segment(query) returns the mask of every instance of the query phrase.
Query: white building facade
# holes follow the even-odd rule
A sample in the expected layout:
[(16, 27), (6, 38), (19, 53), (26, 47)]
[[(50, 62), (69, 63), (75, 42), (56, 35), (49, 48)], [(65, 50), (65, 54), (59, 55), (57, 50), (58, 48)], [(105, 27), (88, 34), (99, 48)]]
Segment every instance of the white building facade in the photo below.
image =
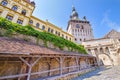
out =
[(81, 44), (83, 42), (87, 40), (90, 40), (94, 38), (92, 29), (89, 20), (88, 22), (86, 18), (84, 15), (83, 20), (79, 19), (78, 13), (76, 12), (75, 7), (72, 7), (72, 13), (70, 17), (70, 19), (68, 23), (67, 30), (68, 33), (73, 35), (74, 37), (74, 39), (77, 44)]

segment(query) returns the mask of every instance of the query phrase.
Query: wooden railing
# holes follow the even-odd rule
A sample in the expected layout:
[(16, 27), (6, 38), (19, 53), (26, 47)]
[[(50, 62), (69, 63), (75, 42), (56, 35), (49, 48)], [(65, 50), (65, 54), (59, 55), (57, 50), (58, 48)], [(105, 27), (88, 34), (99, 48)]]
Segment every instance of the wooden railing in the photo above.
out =
[[(61, 68), (63, 69), (62, 70), (70, 69), (76, 69), (76, 70), (74, 70), (74, 72), (77, 71), (76, 72), (87, 69), (91, 68), (95, 68), (90, 65), (89, 67), (81, 68), (79, 67), (81, 66), (73, 66)], [(13, 75), (0, 77), (0, 80), (3, 79), (10, 79), (11, 77), (11, 79), (15, 78), (24, 77), (29, 75), (29, 73), (27, 73), (23, 74)], [(40, 72), (42, 71), (38, 72), (30, 73), (30, 75), (35, 75), (40, 74), (47, 73), (51, 72), (49, 73), (56, 71), (60, 71), (61, 69), (59, 68), (56, 68), (58, 69), (54, 69), (45, 71)], [(72, 73), (73, 71), (69, 71), (71, 72), (67, 72), (69, 73)], [(78, 68), (78, 71), (77, 69)], [(64, 73), (63, 74), (64, 76)]]

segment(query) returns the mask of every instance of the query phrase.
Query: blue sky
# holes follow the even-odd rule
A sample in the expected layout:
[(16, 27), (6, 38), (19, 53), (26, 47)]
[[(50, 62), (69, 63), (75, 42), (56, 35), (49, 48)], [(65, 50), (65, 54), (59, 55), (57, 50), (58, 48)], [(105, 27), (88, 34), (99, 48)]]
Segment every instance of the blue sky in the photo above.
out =
[(74, 5), (79, 15), (79, 16), (81, 20), (83, 16), (86, 16), (88, 21), (90, 21), (90, 22), (92, 26), (95, 38), (99, 38), (102, 37), (112, 29), (114, 29), (118, 31), (120, 31), (120, 0), (34, 0), (36, 4), (36, 7), (34, 12), (33, 15), (45, 21), (47, 18), (48, 20), (48, 21), (58, 26), (64, 30), (66, 30), (67, 25), (72, 9), (72, 5)]

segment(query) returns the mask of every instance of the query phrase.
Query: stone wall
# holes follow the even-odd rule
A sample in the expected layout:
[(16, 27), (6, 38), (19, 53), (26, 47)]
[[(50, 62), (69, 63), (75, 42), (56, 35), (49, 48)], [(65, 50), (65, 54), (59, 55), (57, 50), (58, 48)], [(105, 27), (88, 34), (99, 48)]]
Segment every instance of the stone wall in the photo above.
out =
[[(31, 73), (39, 72), (50, 71), (48, 70), (59, 69), (54, 71), (38, 74), (34, 75), (31, 75), (31, 80), (34, 79), (39, 78), (43, 78), (51, 76), (59, 75), (60, 73), (60, 63), (56, 58), (58, 57), (43, 57), (32, 67), (32, 71)], [(15, 75), (20, 74), (28, 73), (29, 67), (23, 62), (18, 58), (12, 57), (13, 58), (8, 57), (4, 58), (0, 57), (0, 77), (7, 76)], [(63, 65), (62, 73), (64, 73), (62, 74), (71, 72), (75, 71), (78, 71), (78, 68), (75, 68), (71, 66), (77, 66), (76, 61), (74, 57), (69, 57), (71, 58), (65, 58), (62, 65)], [(79, 62), (81, 69), (90, 68), (86, 65), (88, 65), (86, 61), (83, 60), (85, 59), (81, 59), (81, 61), (79, 61), (80, 63)], [(20, 77), (18, 78), (13, 78), (15, 79), (13, 80), (15, 80), (19, 79), (22, 80), (26, 80), (26, 77)], [(31, 62), (33, 63), (36, 59), (37, 58), (31, 58)], [(69, 69), (65, 68), (67, 69), (63, 69), (66, 67), (72, 67), (72, 68)], [(28, 58), (24, 59), (27, 61), (28, 61)], [(14, 79), (9, 79), (7, 80), (12, 80)], [(85, 72), (87, 71), (82, 71)]]
[(120, 56), (118, 51), (120, 47), (120, 43), (118, 39), (112, 39), (106, 38), (108, 39), (98, 39), (84, 42), (83, 44), (87, 50), (89, 54), (90, 54), (96, 57), (98, 60), (99, 65), (104, 65), (102, 64), (107, 65), (120, 65), (118, 57), (119, 59)]

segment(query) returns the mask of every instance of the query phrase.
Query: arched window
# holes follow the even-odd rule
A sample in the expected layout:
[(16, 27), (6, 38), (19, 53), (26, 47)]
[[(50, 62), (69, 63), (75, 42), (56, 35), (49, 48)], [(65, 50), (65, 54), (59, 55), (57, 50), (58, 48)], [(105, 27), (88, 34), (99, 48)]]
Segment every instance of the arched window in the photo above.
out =
[(17, 11), (18, 8), (15, 4), (12, 8), (12, 10)]
[(63, 39), (64, 38), (64, 34), (62, 34)]
[(51, 33), (55, 32), (53, 31), (55, 30), (51, 29)]
[(68, 39), (67, 35), (66, 38), (67, 39)]
[(6, 6), (8, 4), (7, 0), (3, 0), (1, 3), (1, 5)]
[(30, 19), (29, 24), (33, 24), (33, 20), (31, 20)]
[(58, 32), (58, 36), (60, 36), (60, 32)]
[(22, 10), (22, 12), (20, 12), (24, 15), (26, 15), (26, 10)]
[(48, 32), (50, 32), (50, 30), (52, 29), (48, 28)]
[(42, 29), (43, 30), (45, 30), (45, 26), (43, 24)]
[(39, 28), (39, 23), (37, 23), (36, 26), (36, 28)]

